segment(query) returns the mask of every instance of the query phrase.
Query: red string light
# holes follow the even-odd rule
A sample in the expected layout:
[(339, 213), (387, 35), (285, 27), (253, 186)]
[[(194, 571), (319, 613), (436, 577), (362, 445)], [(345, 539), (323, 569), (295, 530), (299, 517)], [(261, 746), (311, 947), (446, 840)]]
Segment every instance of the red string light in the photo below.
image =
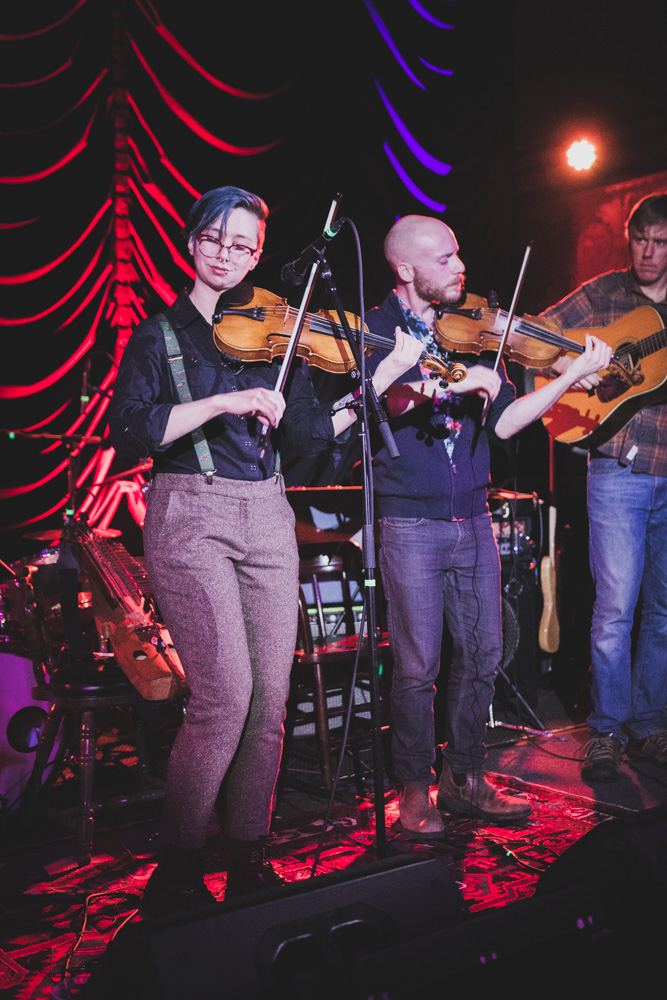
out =
[[(54, 36), (54, 44), (69, 45), (70, 52), (61, 55), (57, 68), (28, 80), (14, 79), (2, 87), (8, 101), (59, 79), (80, 94), (67, 108), (53, 106), (58, 113), (46, 125), (21, 119), (21, 132), (0, 132), (11, 139), (52, 131), (42, 146), (44, 160), (23, 173), (0, 177), (0, 183), (16, 188), (49, 183), (68, 191), (74, 177), (89, 176), (94, 183), (99, 156), (99, 138), (105, 132), (96, 125), (105, 114), (113, 131), (113, 145), (108, 148), (108, 161), (113, 173), (109, 191), (85, 229), (64, 248), (44, 233), (51, 220), (48, 204), (42, 215), (0, 224), (0, 231), (22, 230), (31, 225), (44, 239), (44, 246), (54, 246), (52, 259), (42, 266), (21, 270), (22, 256), (16, 254), (18, 274), (0, 275), (0, 286), (15, 287), (18, 302), (31, 303), (30, 288), (35, 280), (50, 280), (55, 291), (40, 310), (24, 306), (0, 321), (0, 326), (28, 332), (33, 325), (53, 317), (58, 331), (69, 328), (78, 345), (65, 360), (59, 357), (50, 374), (38, 379), (24, 378), (25, 384), (0, 386), (0, 398), (10, 403), (35, 397), (54, 386), (87, 357), (111, 335), (115, 337), (113, 353), (117, 363), (136, 323), (154, 311), (154, 301), (172, 304), (177, 292), (156, 262), (155, 247), (166, 249), (177, 271), (192, 280), (194, 272), (187, 254), (179, 247), (174, 234), (184, 226), (181, 194), (195, 200), (202, 194), (148, 124), (147, 110), (157, 102), (213, 152), (234, 157), (254, 157), (278, 147), (284, 136), (247, 145), (236, 144), (208, 130), (179, 99), (178, 80), (167, 89), (152, 66), (149, 43), (137, 44), (124, 23), (120, 6), (113, 11), (112, 63), (96, 72), (94, 81), (79, 88), (71, 85), (84, 62), (73, 58), (80, 41), (71, 42), (76, 24)], [(40, 489), (47, 511), (28, 512), (9, 529), (23, 528), (53, 516), (72, 500), (67, 493), (55, 501), (47, 493), (94, 437), (104, 436), (106, 415), (117, 368), (114, 363), (81, 411), (78, 396), (62, 401), (46, 415), (32, 415), (30, 430), (53, 427), (73, 405), (77, 411), (61, 438), (42, 450), (40, 461), (54, 463), (52, 468), (30, 466), (28, 481), (0, 491), (2, 500), (28, 502), (29, 495)], [(105, 484), (115, 452), (101, 444), (76, 474), (77, 490), (93, 481), (76, 513), (87, 512), (91, 526), (100, 518), (107, 525), (123, 501), (138, 524), (144, 525), (143, 477)], [(221, 94), (247, 102), (263, 103), (288, 89), (289, 83), (260, 93), (244, 90), (218, 78), (198, 62), (161, 19), (150, 0), (134, 0), (154, 34), (153, 43), (176, 54), (187, 74), (193, 69), (218, 101)], [(70, 20), (87, 0), (72, 0), (72, 8), (53, 23), (26, 33), (0, 36), (5, 41), (28, 43)], [(84, 257), (74, 279), (63, 288), (56, 268), (76, 252)], [(73, 112), (92, 97), (96, 101), (80, 137), (73, 133)], [(84, 440), (61, 458), (67, 435), (82, 434)], [(69, 150), (48, 163), (49, 149)], [(83, 314), (92, 307), (94, 314), (82, 330)], [(102, 87), (114, 79), (105, 103)], [(138, 78), (132, 67), (141, 67)]]
[(138, 59), (160, 94), (166, 105), (189, 129), (210, 145), (224, 152), (241, 156), (250, 156), (265, 152), (273, 148), (282, 141), (282, 137), (269, 143), (263, 145), (251, 147), (242, 147), (234, 145), (214, 135), (198, 122), (166, 89), (160, 82), (128, 32), (127, 37)]
[(41, 180), (57, 172), (77, 157), (86, 147), (88, 143), (88, 138), (95, 116), (94, 111), (83, 135), (71, 150), (59, 160), (40, 171), (30, 174), (15, 176), (0, 176), (0, 183), (13, 185), (18, 184), (26, 184)]
[[(276, 96), (285, 91), (292, 84), (287, 84), (275, 90), (261, 93), (245, 91), (225, 83), (202, 67), (166, 27), (160, 18), (152, 3), (136, 0), (137, 5), (147, 19), (167, 44), (189, 65), (204, 79), (215, 87), (233, 96), (246, 100), (265, 100)], [(151, 11), (146, 10), (150, 7)]]
[[(75, 294), (81, 286), (85, 283), (97, 264), (104, 248), (104, 243), (101, 242), (93, 257), (73, 286), (56, 302), (40, 312), (31, 316), (12, 318), (0, 317), (0, 326), (17, 326), (30, 324), (44, 318), (57, 310)], [(99, 278), (83, 305), (85, 305), (95, 295), (99, 287), (100, 281)], [(102, 275), (102, 281), (108, 272), (108, 267)]]
[(31, 39), (46, 33), (63, 24), (87, 2), (87, 0), (78, 0), (74, 7), (59, 19), (46, 26), (27, 33), (6, 35), (8, 34), (0, 34), (0, 41), (14, 41)]
[(7, 276), (0, 276), (0, 285), (16, 285), (31, 282), (47, 274), (73, 254), (95, 228), (99, 222), (109, 210), (112, 204), (112, 200), (108, 197), (83, 232), (69, 248), (48, 264), (29, 272)]

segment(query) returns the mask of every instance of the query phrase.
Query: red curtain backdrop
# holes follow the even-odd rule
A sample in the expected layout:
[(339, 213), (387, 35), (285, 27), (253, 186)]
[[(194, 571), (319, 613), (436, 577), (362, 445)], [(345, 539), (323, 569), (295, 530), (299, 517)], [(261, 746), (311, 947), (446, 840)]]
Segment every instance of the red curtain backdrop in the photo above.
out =
[[(395, 216), (409, 212), (446, 212), (450, 140), (446, 131), (424, 127), (451, 92), (455, 60), (455, 25), (432, 15), (424, 5), (344, 0), (331, 15), (305, 0), (279, 5), (257, 2), (230, 8), (195, 0), (181, 9), (157, 0), (54, 0), (5, 9), (0, 27), (1, 75), (0, 142), (2, 146), (0, 244), (3, 248), (1, 330), (4, 346), (0, 393), (0, 517), (4, 528), (0, 556), (5, 562), (36, 545), (23, 536), (58, 528), (66, 512), (86, 513), (91, 524), (108, 526), (120, 502), (141, 523), (145, 469), (132, 472), (122, 486), (110, 478), (128, 467), (105, 446), (105, 418), (118, 361), (136, 323), (170, 302), (193, 275), (180, 232), (191, 203), (206, 189), (230, 182), (262, 194), (271, 210), (268, 240), (257, 282), (277, 290), (280, 267), (321, 231), (333, 195), (343, 192), (342, 210), (377, 246)], [(339, 282), (351, 308), (358, 312), (356, 257), (351, 240), (339, 252)], [(386, 292), (385, 274), (373, 301)]]
[[(605, 103), (608, 128), (630, 121), (629, 140), (617, 144), (617, 167), (625, 177), (648, 175), (633, 165), (659, 155), (664, 133), (651, 116), (660, 96), (643, 90), (641, 116), (627, 114), (627, 82), (610, 70), (643, 51), (639, 0), (632, 22), (609, 18), (602, 26), (585, 7), (563, 0), (554, 6), (548, 34), (534, 21), (542, 5), (516, 0), (512, 3), (340, 0), (329, 7), (306, 0), (228, 5), (195, 0), (180, 6), (161, 0), (31, 0), (4, 5), (0, 21), (0, 334), (2, 345), (0, 380), (0, 559), (7, 563), (34, 550), (40, 542), (23, 536), (57, 529), (67, 509), (86, 513), (91, 523), (103, 526), (124, 513), (140, 521), (145, 470), (132, 471), (105, 446), (105, 416), (120, 354), (137, 322), (171, 301), (193, 273), (179, 232), (197, 194), (221, 184), (232, 183), (262, 194), (271, 210), (266, 250), (254, 279), (280, 293), (280, 268), (321, 232), (332, 198), (342, 192), (341, 214), (353, 219), (361, 238), (366, 306), (377, 304), (391, 286), (391, 275), (382, 258), (382, 239), (395, 218), (408, 213), (435, 214), (450, 222), (459, 237), (471, 291), (484, 295), (493, 287), (508, 305), (527, 236), (536, 244), (520, 307), (534, 313), (567, 292), (593, 264), (593, 254), (574, 252), (586, 224), (617, 228), (627, 191), (609, 196), (619, 210), (579, 223), (577, 213), (590, 197), (569, 184), (562, 197), (536, 190), (548, 174), (529, 169), (557, 119), (554, 109), (573, 90), (579, 113), (588, 105), (588, 79), (598, 80), (596, 114)], [(360, 311), (356, 247), (345, 229), (330, 250), (345, 308)], [(594, 22), (597, 44), (563, 76), (565, 45), (583, 37)], [(608, 70), (595, 72), (591, 61), (597, 51)], [(632, 159), (633, 171), (619, 162), (621, 152)], [(660, 71), (644, 59), (643, 74)]]

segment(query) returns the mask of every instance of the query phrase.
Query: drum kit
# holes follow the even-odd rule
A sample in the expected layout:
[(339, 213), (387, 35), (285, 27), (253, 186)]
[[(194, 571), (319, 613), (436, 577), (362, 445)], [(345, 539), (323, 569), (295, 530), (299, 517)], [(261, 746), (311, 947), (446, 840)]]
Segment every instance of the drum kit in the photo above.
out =
[[(65, 639), (65, 631), (62, 614), (60, 585), (57, 568), (60, 552), (61, 529), (48, 529), (23, 536), (32, 540), (52, 543), (36, 553), (11, 564), (2, 564), (9, 574), (9, 580), (0, 584), (0, 651), (27, 657), (33, 661), (37, 683), (43, 683), (56, 667)], [(91, 602), (90, 588), (83, 577), (78, 586), (78, 607), (85, 627), (91, 626), (90, 616)], [(122, 533), (116, 529), (93, 529), (93, 534), (100, 538), (118, 538)]]
[[(57, 670), (66, 642), (57, 565), (59, 557), (62, 529), (47, 529), (24, 536), (32, 540), (50, 544), (34, 554), (11, 564), (1, 563), (9, 580), (0, 584), (0, 798), (9, 811), (18, 805), (32, 769), (32, 754), (37, 748), (42, 728), (47, 717), (46, 706), (36, 699), (35, 687), (42, 688)], [(91, 644), (97, 642), (90, 587), (81, 579), (77, 595), (80, 620)], [(117, 537), (122, 533), (115, 529), (97, 530), (105, 537)], [(48, 762), (55, 761), (62, 748), (57, 740)]]
[[(64, 629), (57, 567), (64, 527), (54, 527), (26, 533), (22, 536), (29, 541), (46, 543), (39, 551), (9, 565), (0, 559), (0, 580), (3, 573), (7, 579), (0, 583), (0, 652), (26, 657), (34, 662), (36, 682), (43, 683), (55, 666), (64, 641)], [(78, 605), (86, 626), (90, 624), (91, 594), (84, 578), (79, 584)], [(115, 481), (151, 469), (153, 461), (147, 460), (133, 467), (107, 478), (95, 486), (101, 489)], [(119, 539), (123, 533), (118, 528), (85, 526), (87, 536), (96, 540)], [(53, 437), (66, 437), (62, 435), (49, 435)]]

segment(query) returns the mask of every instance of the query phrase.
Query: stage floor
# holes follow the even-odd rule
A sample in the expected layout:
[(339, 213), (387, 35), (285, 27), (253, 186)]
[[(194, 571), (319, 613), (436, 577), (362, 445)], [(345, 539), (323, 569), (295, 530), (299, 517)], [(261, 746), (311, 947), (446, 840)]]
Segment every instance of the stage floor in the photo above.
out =
[[(446, 815), (446, 838), (432, 843), (410, 840), (398, 828), (397, 789), (386, 775), (384, 781), (384, 835), (378, 840), (371, 764), (367, 776), (367, 794), (360, 800), (351, 779), (343, 781), (332, 804), (317, 790), (281, 788), (267, 854), (288, 883), (309, 882), (316, 887), (318, 876), (361, 876), (377, 862), (380, 842), (380, 861), (442, 859), (470, 917), (505, 910), (509, 916), (534, 896), (540, 876), (577, 842), (605, 822), (636, 817), (667, 804), (667, 772), (649, 765), (624, 764), (621, 781), (594, 789), (580, 781), (580, 761), (587, 736), (585, 724), (564, 711), (551, 690), (543, 690), (536, 711), (549, 736), (498, 726), (488, 733), (488, 771), (493, 785), (529, 795), (534, 811), (523, 823), (503, 827)], [(66, 1000), (77, 995), (119, 931), (141, 921), (135, 912), (143, 887), (153, 868), (152, 855), (158, 840), (159, 801), (96, 814), (94, 853), (89, 866), (77, 866), (73, 836), (56, 818), (39, 815), (24, 819), (16, 812), (6, 817), (2, 829), (0, 983), (8, 1000)], [(206, 882), (225, 912), (226, 856), (216, 817), (212, 824), (206, 855)], [(97, 768), (101, 791), (119, 792), (114, 783), (131, 781), (132, 758), (124, 758), (120, 770), (117, 762)], [(76, 793), (76, 779), (70, 777), (56, 793), (64, 798)], [(496, 721), (502, 721), (502, 711), (495, 712)]]

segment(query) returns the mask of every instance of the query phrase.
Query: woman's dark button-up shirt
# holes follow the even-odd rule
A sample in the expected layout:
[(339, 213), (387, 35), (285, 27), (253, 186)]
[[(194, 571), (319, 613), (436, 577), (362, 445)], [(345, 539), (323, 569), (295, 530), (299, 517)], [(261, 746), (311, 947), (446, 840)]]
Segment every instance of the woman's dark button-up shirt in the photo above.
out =
[[(190, 433), (168, 445), (161, 444), (172, 407), (179, 402), (167, 357), (163, 334), (155, 317), (140, 322), (130, 338), (120, 365), (109, 415), (110, 441), (117, 451), (134, 459), (153, 456), (153, 472), (196, 473), (201, 472)], [(293, 449), (305, 456), (315, 455), (326, 449), (333, 438), (333, 426), (328, 410), (322, 408), (316, 399), (307, 366), (296, 359), (285, 392), (287, 407), (278, 432), (272, 434), (262, 459), (259, 454), (259, 436), (262, 426), (256, 418), (225, 413), (207, 422), (204, 427), (217, 475), (228, 479), (263, 480), (274, 474), (276, 462), (275, 448), (284, 434)], [(184, 292), (172, 306), (164, 311), (174, 330), (183, 356), (183, 363), (192, 399), (201, 399), (220, 393), (229, 393), (259, 386), (274, 389), (281, 362), (242, 364), (222, 355), (215, 346), (211, 328)]]

